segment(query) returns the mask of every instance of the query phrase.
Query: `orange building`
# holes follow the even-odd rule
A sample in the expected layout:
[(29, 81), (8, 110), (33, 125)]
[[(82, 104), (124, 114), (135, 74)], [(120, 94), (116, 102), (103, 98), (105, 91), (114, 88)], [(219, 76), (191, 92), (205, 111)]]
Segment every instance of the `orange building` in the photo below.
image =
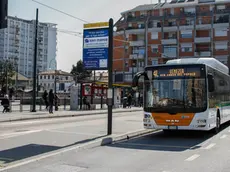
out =
[(227, 65), (229, 53), (229, 43), (230, 37), (229, 28), (230, 24), (229, 20), (230, 16), (230, 2), (226, 0), (173, 0), (170, 2), (162, 2), (159, 0), (158, 4), (140, 5), (133, 9), (121, 13), (122, 17), (117, 23), (117, 29), (114, 35), (114, 53), (113, 70), (116, 76), (115, 78), (115, 82), (124, 83), (130, 83), (134, 74), (138, 71), (144, 70), (144, 66), (165, 63), (167, 60), (177, 58), (200, 57), (214, 57), (223, 63)]

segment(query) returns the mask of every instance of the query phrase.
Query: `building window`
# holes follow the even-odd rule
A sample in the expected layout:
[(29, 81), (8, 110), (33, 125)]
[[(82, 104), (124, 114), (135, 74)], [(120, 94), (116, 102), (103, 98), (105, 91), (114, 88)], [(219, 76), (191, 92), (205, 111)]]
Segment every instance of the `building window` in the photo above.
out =
[(66, 80), (68, 80), (68, 76), (67, 75)]
[(182, 52), (192, 52), (192, 47), (182, 47)]
[(163, 56), (168, 57), (175, 57), (176, 56), (177, 48), (178, 47), (170, 46), (164, 46), (163, 51), (164, 52)]
[(44, 79), (46, 79), (46, 76), (44, 76)]
[(193, 45), (188, 43), (186, 44), (181, 44), (181, 52), (192, 52), (193, 51), (192, 46)]
[(147, 11), (141, 11), (140, 14), (142, 16), (147, 16)]
[(152, 48), (152, 53), (158, 53), (158, 48), (154, 48), (156, 47)]
[(155, 33), (151, 33), (151, 39), (153, 40), (157, 40), (158, 38), (158, 32), (153, 32)]
[(42, 76), (40, 76), (40, 79), (42, 79)]
[(192, 38), (193, 34), (192, 31), (181, 31), (181, 38)]

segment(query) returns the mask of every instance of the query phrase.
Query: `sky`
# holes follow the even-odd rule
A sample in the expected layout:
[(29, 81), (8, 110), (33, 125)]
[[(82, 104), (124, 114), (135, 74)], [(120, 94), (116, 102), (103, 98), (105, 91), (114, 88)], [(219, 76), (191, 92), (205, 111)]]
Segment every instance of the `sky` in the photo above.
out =
[[(111, 18), (113, 18), (115, 23), (121, 17), (120, 13), (127, 10), (131, 9), (139, 5), (146, 4), (155, 3), (158, 1), (156, 0), (106, 0), (36, 0), (52, 7), (60, 10), (89, 22), (103, 22), (107, 21)], [(65, 30), (79, 32), (83, 33), (83, 26), (84, 22), (75, 19), (53, 10), (43, 6), (30, 0), (9, 0), (9, 11), (7, 15), (30, 20), (35, 19), (36, 15), (36, 8), (40, 9), (39, 10), (39, 21), (53, 23), (57, 24), (57, 28), (61, 30)], [(72, 65), (77, 63), (78, 60), (82, 59), (82, 43), (83, 41), (81, 37), (76, 36), (60, 32), (57, 32), (57, 68), (68, 72), (71, 71)]]

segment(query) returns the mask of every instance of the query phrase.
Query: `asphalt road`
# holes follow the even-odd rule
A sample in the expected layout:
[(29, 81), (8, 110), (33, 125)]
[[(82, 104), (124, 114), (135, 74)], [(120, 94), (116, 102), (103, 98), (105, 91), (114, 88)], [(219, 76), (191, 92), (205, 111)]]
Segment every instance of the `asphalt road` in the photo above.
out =
[[(4, 165), (28, 158), (45, 153), (63, 148), (97, 139), (107, 134), (107, 115), (103, 115), (91, 116), (86, 116), (70, 118), (36, 120), (15, 122), (7, 123), (0, 123), (0, 166)], [(127, 112), (125, 113), (120, 113), (114, 114), (113, 123), (113, 134), (118, 135), (131, 131), (142, 129), (142, 112)]]
[(38, 172), (63, 172), (67, 171), (76, 172), (149, 172), (230, 172), (230, 149), (229, 145), (230, 141), (230, 129), (229, 124), (218, 134), (213, 136), (211, 133), (195, 132), (181, 132), (170, 135), (166, 135), (159, 131), (153, 134), (138, 138), (123, 142), (120, 142), (112, 145), (83, 150), (73, 151), (61, 154), (51, 158), (49, 158), (12, 169), (8, 170), (8, 172), (25, 172), (29, 171)]

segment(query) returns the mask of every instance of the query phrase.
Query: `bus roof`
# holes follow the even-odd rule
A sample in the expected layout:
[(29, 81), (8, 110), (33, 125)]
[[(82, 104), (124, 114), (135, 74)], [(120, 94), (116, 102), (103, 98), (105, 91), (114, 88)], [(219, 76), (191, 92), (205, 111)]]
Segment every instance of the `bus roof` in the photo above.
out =
[(204, 64), (215, 69), (227, 74), (229, 73), (229, 68), (225, 65), (219, 61), (214, 58), (186, 58), (182, 59), (176, 59), (167, 61), (166, 65), (167, 64), (171, 64), (169, 65), (174, 64)]

